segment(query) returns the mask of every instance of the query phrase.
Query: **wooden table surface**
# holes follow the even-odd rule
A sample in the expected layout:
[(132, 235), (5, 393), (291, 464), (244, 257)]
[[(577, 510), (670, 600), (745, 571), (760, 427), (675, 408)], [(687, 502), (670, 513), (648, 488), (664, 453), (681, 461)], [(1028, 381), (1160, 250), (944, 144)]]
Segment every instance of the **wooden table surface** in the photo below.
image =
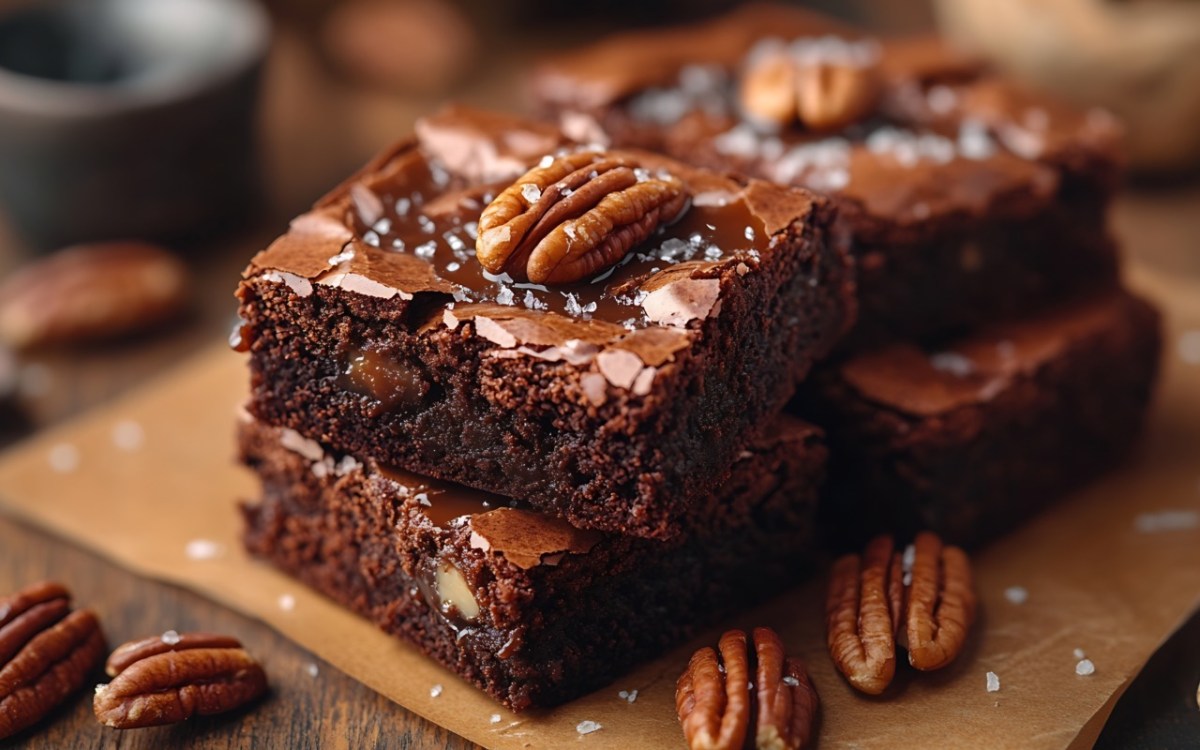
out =
[[(67, 582), (79, 603), (97, 610), (111, 645), (171, 629), (197, 629), (233, 633), (266, 665), (274, 689), (260, 705), (235, 715), (188, 722), (179, 726), (119, 733), (99, 727), (92, 715), (90, 694), (75, 697), (36, 730), (13, 741), (29, 748), (217, 748), (278, 747), (301, 748), (464, 748), (476, 746), (408, 712), (317, 659), (262, 624), (181, 589), (137, 576), (42, 532), (0, 517), (0, 593), (46, 578)], [(261, 119), (266, 192), (255, 221), (225, 236), (183, 248), (195, 275), (195, 314), (185, 323), (164, 334), (92, 350), (36, 354), (23, 359), (22, 390), (31, 419), (25, 433), (66, 419), (133, 387), (169, 367), (185, 354), (227, 336), (234, 318), (233, 288), (246, 259), (286, 225), (286, 220), (382, 145), (406, 131), (414, 117), (434, 105), (432, 100), (401, 99), (350, 87), (329, 74), (298, 35), (285, 29), (278, 36), (266, 74)], [(1122, 197), (1115, 220), (1134, 255), (1159, 268), (1200, 280), (1200, 188), (1195, 183), (1131, 190)], [(1197, 618), (1171, 651), (1154, 661), (1149, 690), (1133, 690), (1121, 704), (1101, 747), (1176, 747), (1179, 731), (1180, 661), (1199, 662), (1200, 622)], [(512, 84), (534, 51), (518, 44), (456, 94), (458, 98), (488, 106), (515, 108)], [(0, 217), (0, 276), (28, 252)]]

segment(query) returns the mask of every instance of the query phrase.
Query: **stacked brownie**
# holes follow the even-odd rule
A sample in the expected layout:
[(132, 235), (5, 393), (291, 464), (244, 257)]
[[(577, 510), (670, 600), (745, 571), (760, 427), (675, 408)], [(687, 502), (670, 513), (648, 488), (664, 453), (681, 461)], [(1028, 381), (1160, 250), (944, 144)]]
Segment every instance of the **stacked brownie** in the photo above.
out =
[(1062, 493), (1100, 474), (1128, 453), (1142, 422), (1157, 369), (1160, 324), (1155, 309), (1119, 288), (1117, 251), (1107, 229), (1108, 207), (1118, 179), (1117, 126), (1105, 112), (1078, 112), (1013, 84), (936, 39), (880, 39), (808, 11), (756, 4), (695, 26), (618, 36), (546, 63), (533, 80), (539, 107), (573, 135), (610, 144), (655, 148), (707, 167), (808, 188), (831, 199), (850, 238), (857, 269), (859, 316), (854, 331), (803, 388), (793, 409), (825, 428), (831, 445), (831, 479), (822, 507), (826, 543), (854, 543), (879, 530), (935, 529), (959, 544), (978, 544), (1002, 533)]
[[(799, 383), (853, 322), (852, 264), (827, 201), (801, 189), (722, 175), (637, 149), (603, 151), (571, 142), (553, 126), (459, 108), (423, 119), (413, 136), (387, 151), (293, 223), (287, 233), (253, 259), (238, 292), (243, 320), (236, 346), (250, 353), (251, 391), (239, 437), (243, 461), (262, 481), (262, 498), (245, 510), (247, 547), (399, 635), (515, 709), (554, 704), (588, 691), (722, 614), (763, 596), (801, 574), (812, 554), (817, 493), (827, 455), (819, 429), (780, 414)], [(610, 176), (634, 186), (599, 208), (624, 217), (605, 238), (644, 235), (574, 281), (533, 281), (517, 266), (489, 272), (477, 255), (477, 239), (520, 229), (486, 223), (495, 206), (514, 204), (576, 243), (591, 230), (562, 208), (606, 191)], [(670, 189), (675, 199), (660, 217), (642, 203), (650, 189)], [(566, 177), (553, 171), (567, 162), (583, 165)]]

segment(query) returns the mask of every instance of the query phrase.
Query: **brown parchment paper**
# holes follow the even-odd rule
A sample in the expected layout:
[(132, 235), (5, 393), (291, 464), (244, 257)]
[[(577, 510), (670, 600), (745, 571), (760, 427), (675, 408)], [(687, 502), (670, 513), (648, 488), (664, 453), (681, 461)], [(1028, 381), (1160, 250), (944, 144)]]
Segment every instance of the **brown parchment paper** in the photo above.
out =
[[(950, 669), (918, 676), (905, 669), (887, 696), (872, 700), (854, 694), (833, 670), (823, 646), (822, 583), (816, 580), (724, 626), (769, 624), (779, 629), (790, 651), (806, 659), (822, 700), (821, 748), (1090, 748), (1120, 693), (1152, 653), (1200, 602), (1200, 528), (1188, 523), (1200, 509), (1200, 365), (1185, 362), (1179, 344), (1184, 331), (1200, 329), (1200, 288), (1135, 272), (1135, 286), (1162, 302), (1167, 314), (1164, 380), (1144, 444), (1131, 464), (1062, 503), (976, 557), (982, 616), (968, 650)], [(251, 478), (232, 464), (234, 413), (247, 387), (242, 357), (214, 350), (184, 365), (177, 373), (142, 391), (19, 447), (0, 459), (0, 507), (111, 558), (138, 573), (182, 584), (263, 621), (397, 703), (488, 748), (672, 748), (684, 746), (673, 712), (673, 681), (696, 644), (715, 641), (719, 627), (602, 690), (551, 712), (515, 716), (397, 640), (240, 552), (235, 500), (255, 493)], [(133, 450), (119, 447), (112, 432), (129, 419), (142, 427), (145, 443)], [(1076, 676), (1077, 648), (1095, 663), (1095, 675)], [(1028, 601), (1015, 605), (1004, 592), (1015, 585), (1027, 589)], [(575, 727), (583, 720), (599, 722), (603, 729), (581, 737)], [(79, 460), (72, 472), (53, 471), (49, 463), (70, 466), (71, 450)], [(985, 690), (989, 670), (1001, 680), (998, 693)], [(1159, 520), (1159, 531), (1139, 529), (1139, 521)], [(639, 697), (629, 704), (617, 692), (635, 689)], [(285, 596), (294, 597), (293, 608), (279, 605)]]

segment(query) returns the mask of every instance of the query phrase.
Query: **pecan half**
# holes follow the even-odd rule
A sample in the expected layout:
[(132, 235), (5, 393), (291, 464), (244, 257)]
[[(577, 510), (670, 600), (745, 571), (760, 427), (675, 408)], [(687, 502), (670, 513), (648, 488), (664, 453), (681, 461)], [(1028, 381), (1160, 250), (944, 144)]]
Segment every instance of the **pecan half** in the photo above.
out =
[(47, 582), (34, 585), (0, 601), (0, 739), (8, 737), (38, 722), (70, 695), (81, 688), (103, 657), (105, 645), (98, 621), (91, 611), (71, 611), (69, 592), (61, 584)]
[(902, 605), (903, 591), (901, 561), (890, 536), (880, 536), (870, 542), (862, 559), (856, 554), (844, 555), (833, 564), (826, 608), (827, 642), (832, 659), (839, 670), (856, 689), (872, 695), (883, 693), (895, 675), (896, 637)]
[[(753, 722), (754, 747), (764, 750), (800, 750), (810, 742), (819, 701), (802, 663), (786, 656), (778, 635), (768, 627), (753, 630), (753, 654), (748, 649), (746, 634), (738, 629), (724, 633), (718, 644), (719, 654), (710, 647), (701, 648), (693, 656), (676, 686), (676, 707), (686, 740), (692, 750), (739, 750), (744, 747)], [(753, 686), (750, 681), (752, 668), (755, 673)]]
[(975, 616), (976, 603), (970, 564), (965, 552), (958, 547), (944, 546), (938, 536), (924, 531), (914, 541), (914, 553), (904, 623), (909, 662), (914, 668), (925, 671), (939, 669), (951, 663), (961, 651)]
[(85, 343), (114, 338), (149, 329), (179, 317), (186, 309), (189, 290), (187, 270), (184, 263), (166, 249), (138, 242), (105, 242), (75, 246), (31, 263), (9, 276), (0, 286), (0, 340), (17, 350), (62, 344)]
[(676, 177), (661, 173), (652, 174), (630, 161), (587, 150), (566, 155), (533, 168), (497, 196), (481, 215), (475, 251), (482, 266), (492, 274), (509, 273), (513, 278), (539, 283), (564, 284), (584, 279), (618, 263), (629, 250), (649, 237), (658, 226), (676, 220), (687, 205), (688, 195), (683, 183)]
[(972, 585), (970, 563), (965, 553), (957, 547), (944, 547), (939, 537), (929, 532), (920, 533), (913, 544), (911, 570), (905, 571), (905, 558), (895, 552), (892, 537), (884, 535), (871, 540), (862, 558), (855, 554), (843, 556), (833, 565), (827, 603), (827, 641), (832, 660), (853, 687), (868, 694), (881, 694), (894, 678), (897, 644), (907, 649), (911, 666), (923, 671), (946, 667), (961, 651), (974, 616), (976, 601)]
[(97, 719), (107, 726), (119, 729), (146, 727), (174, 723), (196, 715), (212, 715), (234, 710), (262, 696), (267, 690), (266, 676), (261, 666), (231, 637), (204, 633), (178, 634), (170, 632), (162, 636), (128, 643), (113, 652), (108, 661), (107, 672), (113, 679), (109, 684), (97, 686), (94, 701), (94, 709)]
[(807, 129), (819, 131), (837, 130), (865, 118), (875, 109), (882, 91), (882, 78), (877, 65), (843, 61), (799, 58), (787, 51), (781, 50), (760, 56), (751, 63), (743, 75), (739, 96), (743, 111), (752, 118), (780, 126), (789, 126), (797, 121)]

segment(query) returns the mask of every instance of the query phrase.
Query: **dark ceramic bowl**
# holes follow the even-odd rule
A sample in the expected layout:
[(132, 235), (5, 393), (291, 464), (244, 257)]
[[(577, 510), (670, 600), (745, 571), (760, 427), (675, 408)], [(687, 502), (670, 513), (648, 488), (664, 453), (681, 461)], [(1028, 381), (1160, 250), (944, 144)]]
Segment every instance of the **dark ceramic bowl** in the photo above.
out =
[(254, 115), (260, 69), (270, 42), (267, 14), (252, 0), (56, 0), (0, 12), (0, 208), (34, 245), (47, 246), (115, 237), (176, 238), (212, 229), (242, 213), (255, 193)]

